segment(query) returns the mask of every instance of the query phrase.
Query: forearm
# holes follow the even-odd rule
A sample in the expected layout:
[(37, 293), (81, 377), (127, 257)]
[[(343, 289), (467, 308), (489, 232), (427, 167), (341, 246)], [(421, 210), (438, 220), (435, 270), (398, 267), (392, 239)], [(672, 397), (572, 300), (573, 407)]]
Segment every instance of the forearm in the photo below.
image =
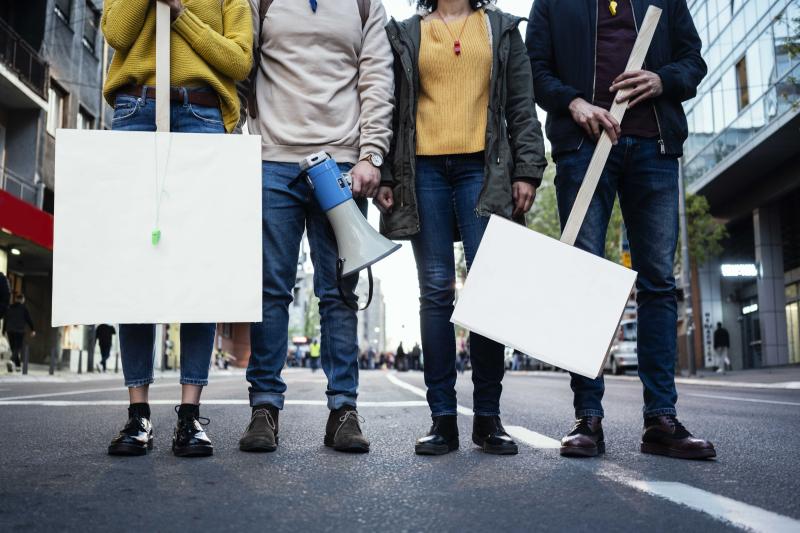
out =
[(140, 34), (151, 5), (151, 0), (106, 0), (104, 4), (103, 16), (101, 22), (101, 29), (105, 38), (111, 47), (117, 51), (128, 51)]
[(186, 40), (193, 49), (211, 66), (222, 74), (236, 81), (244, 80), (249, 73), (252, 63), (252, 25), (249, 4), (243, 0), (225, 0), (223, 16), (223, 35), (215, 31), (192, 12), (190, 8), (186, 7), (173, 23), (173, 29)]
[(385, 10), (380, 2), (372, 2), (370, 14), (364, 29), (363, 43), (359, 58), (358, 87), (361, 106), (360, 127), (360, 158), (375, 151), (385, 157), (389, 152), (392, 135), (392, 120), (395, 102), (394, 91), (393, 58), (390, 45), (384, 27), (386, 20)]

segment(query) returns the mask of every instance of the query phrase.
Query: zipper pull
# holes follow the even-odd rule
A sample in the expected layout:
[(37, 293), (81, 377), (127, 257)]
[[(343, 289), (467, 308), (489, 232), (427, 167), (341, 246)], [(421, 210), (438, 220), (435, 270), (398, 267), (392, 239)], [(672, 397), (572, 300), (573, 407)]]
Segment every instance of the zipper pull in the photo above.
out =
[(659, 139), (658, 142), (660, 149), (660, 153), (663, 155), (665, 155), (665, 148), (664, 143), (662, 139)]

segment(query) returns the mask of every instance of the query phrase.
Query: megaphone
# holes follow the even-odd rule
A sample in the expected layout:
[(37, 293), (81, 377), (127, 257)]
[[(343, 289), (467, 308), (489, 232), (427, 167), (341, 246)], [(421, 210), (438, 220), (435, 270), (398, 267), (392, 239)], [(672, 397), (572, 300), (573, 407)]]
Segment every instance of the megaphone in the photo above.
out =
[(317, 152), (303, 159), (300, 163), (301, 174), (306, 176), (314, 192), (316, 200), (326, 214), (334, 232), (338, 249), (337, 274), (340, 296), (347, 302), (341, 287), (341, 279), (364, 269), (368, 269), (370, 285), (368, 306), (372, 297), (372, 279), (371, 266), (399, 249), (401, 245), (384, 237), (371, 226), (361, 212), (353, 199), (349, 174), (343, 174), (339, 169), (334, 159), (324, 152)]

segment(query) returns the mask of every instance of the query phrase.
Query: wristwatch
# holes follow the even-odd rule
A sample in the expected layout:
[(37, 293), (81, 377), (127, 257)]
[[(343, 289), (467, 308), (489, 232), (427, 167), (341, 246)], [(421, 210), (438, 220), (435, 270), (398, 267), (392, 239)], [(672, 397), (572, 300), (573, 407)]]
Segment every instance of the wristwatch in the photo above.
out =
[(382, 156), (378, 153), (369, 153), (360, 159), (362, 161), (367, 161), (371, 163), (374, 167), (379, 168), (382, 166), (384, 160)]

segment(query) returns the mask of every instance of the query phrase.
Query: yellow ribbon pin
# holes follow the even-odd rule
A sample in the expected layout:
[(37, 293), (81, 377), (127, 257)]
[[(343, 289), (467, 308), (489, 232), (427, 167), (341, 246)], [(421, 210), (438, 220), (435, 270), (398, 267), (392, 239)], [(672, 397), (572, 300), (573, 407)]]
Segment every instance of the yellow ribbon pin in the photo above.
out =
[(617, 3), (615, 0), (611, 0), (609, 4), (609, 9), (611, 13), (612, 16), (615, 16), (617, 13)]

